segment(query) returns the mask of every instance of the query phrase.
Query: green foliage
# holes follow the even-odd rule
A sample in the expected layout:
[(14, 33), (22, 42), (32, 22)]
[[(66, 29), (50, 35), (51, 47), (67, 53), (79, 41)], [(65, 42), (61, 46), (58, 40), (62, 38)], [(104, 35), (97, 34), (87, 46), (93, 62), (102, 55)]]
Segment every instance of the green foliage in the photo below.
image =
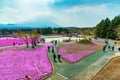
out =
[(63, 42), (71, 42), (73, 40), (64, 39)]
[(0, 34), (3, 35), (12, 34), (20, 32), (23, 32), (30, 33), (34, 30), (37, 30), (35, 31), (39, 34), (47, 35), (52, 34), (69, 34), (69, 30), (65, 28), (53, 28), (49, 27), (47, 28), (29, 28), (21, 29), (23, 28), (16, 29), (18, 28), (13, 29), (15, 28), (10, 29), (4, 28), (6, 29), (2, 28), (0, 30)]
[(50, 34), (52, 34), (52, 28), (48, 27), (49, 28), (42, 28), (40, 29), (41, 33), (41, 34), (45, 35)]
[(56, 32), (58, 34), (63, 34), (61, 33), (69, 34), (69, 30), (65, 28), (53, 28), (54, 32)]
[(105, 18), (107, 19), (101, 21), (100, 23), (96, 25), (96, 36), (102, 38), (107, 38), (105, 37), (112, 39), (116, 39), (118, 37), (116, 29), (118, 26), (119, 24), (120, 26), (120, 15), (118, 16), (116, 16), (113, 20), (109, 21), (111, 20), (109, 18)]
[(91, 41), (85, 38), (86, 39), (84, 39), (77, 41), (78, 43), (83, 44), (90, 44), (91, 42)]

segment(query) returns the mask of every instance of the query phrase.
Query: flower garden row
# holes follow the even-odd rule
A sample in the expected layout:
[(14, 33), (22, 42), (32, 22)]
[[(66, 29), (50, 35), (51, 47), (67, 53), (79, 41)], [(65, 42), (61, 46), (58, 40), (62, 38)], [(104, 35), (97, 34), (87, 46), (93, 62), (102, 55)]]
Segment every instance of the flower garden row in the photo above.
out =
[(0, 80), (12, 80), (21, 79), (25, 77), (25, 75), (29, 75), (31, 78), (31, 80), (38, 80), (52, 73), (52, 69), (53, 69), (49, 59), (47, 53), (48, 46), (52, 46), (54, 44), (47, 44), (43, 46), (44, 47), (28, 50), (24, 50), (19, 47), (14, 47), (2, 49), (0, 49)]
[[(12, 46), (13, 44), (14, 43), (18, 45), (22, 45), (26, 44), (26, 39), (16, 38), (4, 38), (0, 39), (0, 47), (3, 46)], [(30, 45), (31, 43), (32, 42), (30, 38), (27, 39), (27, 40)], [(40, 38), (36, 41), (40, 42), (41, 39)]]
[(75, 43), (76, 42), (68, 42), (63, 44), (57, 47), (59, 48), (57, 50), (58, 52), (65, 61), (72, 63), (74, 63), (81, 60), (87, 56), (96, 52), (97, 51), (102, 49), (102, 45), (104, 45), (104, 43), (102, 43), (99, 41), (92, 41), (91, 44), (84, 45)]

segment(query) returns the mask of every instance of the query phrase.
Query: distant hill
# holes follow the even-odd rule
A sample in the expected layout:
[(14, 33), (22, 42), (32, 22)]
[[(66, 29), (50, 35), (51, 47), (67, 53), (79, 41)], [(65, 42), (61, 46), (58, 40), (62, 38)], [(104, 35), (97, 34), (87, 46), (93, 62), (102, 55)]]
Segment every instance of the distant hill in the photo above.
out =
[(59, 25), (53, 22), (51, 22), (53, 21), (47, 18), (33, 18), (35, 19), (31, 19), (27, 21), (19, 23), (13, 24), (0, 24), (0, 28), (43, 28), (50, 27), (55, 28), (53, 27), (57, 28), (55, 27), (61, 27)]
[(39, 18), (35, 18), (22, 23), (19, 23), (19, 25), (29, 27), (27, 26), (34, 28), (39, 28), (52, 27), (61, 27), (59, 25), (55, 23), (51, 20), (48, 18), (41, 18), (37, 17)]

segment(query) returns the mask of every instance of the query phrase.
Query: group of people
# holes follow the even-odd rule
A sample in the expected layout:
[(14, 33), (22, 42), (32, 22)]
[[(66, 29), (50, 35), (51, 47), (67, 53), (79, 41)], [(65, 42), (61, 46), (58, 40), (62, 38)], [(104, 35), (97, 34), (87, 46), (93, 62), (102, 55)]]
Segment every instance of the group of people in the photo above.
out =
[(25, 77), (17, 79), (15, 80), (32, 80), (30, 76), (26, 75), (25, 76)]
[(23, 45), (23, 43), (21, 43), (13, 42), (13, 46), (18, 45)]
[[(107, 47), (109, 51), (110, 50), (114, 51), (114, 47), (115, 48), (114, 46), (110, 46), (108, 43), (108, 40), (106, 38), (105, 43), (106, 43), (103, 47), (103, 51), (107, 50), (106, 49)], [(117, 44), (115, 41), (115, 45)]]
[[(58, 54), (56, 56), (54, 47), (55, 46), (51, 47), (51, 51), (53, 55), (52, 54), (54, 62), (57, 62), (57, 58), (60, 63), (63, 62), (61, 60), (61, 56), (62, 55)], [(56, 46), (58, 42), (56, 39), (54, 42), (53, 40), (54, 45)], [(48, 45), (48, 50), (50, 53), (50, 47)]]

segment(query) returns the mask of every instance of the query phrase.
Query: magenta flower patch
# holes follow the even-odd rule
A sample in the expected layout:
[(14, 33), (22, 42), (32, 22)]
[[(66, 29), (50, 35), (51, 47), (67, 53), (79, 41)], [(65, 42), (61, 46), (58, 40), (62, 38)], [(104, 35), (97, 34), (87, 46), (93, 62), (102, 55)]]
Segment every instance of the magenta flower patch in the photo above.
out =
[[(7, 39), (3, 38), (5, 39), (0, 39), (0, 46), (12, 46), (14, 44), (12, 43), (21, 44), (26, 44), (26, 43), (25, 39), (15, 38), (5, 38)], [(31, 44), (31, 38), (28, 38), (28, 43)], [(39, 43), (41, 39), (40, 38), (36, 40), (38, 41)]]
[(58, 50), (60, 51), (58, 51), (62, 58), (63, 58), (67, 61), (73, 63), (78, 61), (91, 54), (95, 52), (96, 51), (90, 50), (84, 50), (77, 53), (68, 53), (66, 49), (62, 48), (60, 49)]
[(25, 75), (29, 75), (31, 79), (32, 80), (38, 80), (42, 78), (47, 75), (51, 74), (53, 69), (49, 59), (48, 57), (47, 50), (47, 46), (52, 46), (52, 44), (47, 44), (45, 45), (41, 48), (34, 49), (30, 50), (20, 50), (20, 48), (18, 47), (8, 48), (2, 51), (1, 50), (0, 57), (0, 80), (13, 80), (20, 79), (25, 77)]

